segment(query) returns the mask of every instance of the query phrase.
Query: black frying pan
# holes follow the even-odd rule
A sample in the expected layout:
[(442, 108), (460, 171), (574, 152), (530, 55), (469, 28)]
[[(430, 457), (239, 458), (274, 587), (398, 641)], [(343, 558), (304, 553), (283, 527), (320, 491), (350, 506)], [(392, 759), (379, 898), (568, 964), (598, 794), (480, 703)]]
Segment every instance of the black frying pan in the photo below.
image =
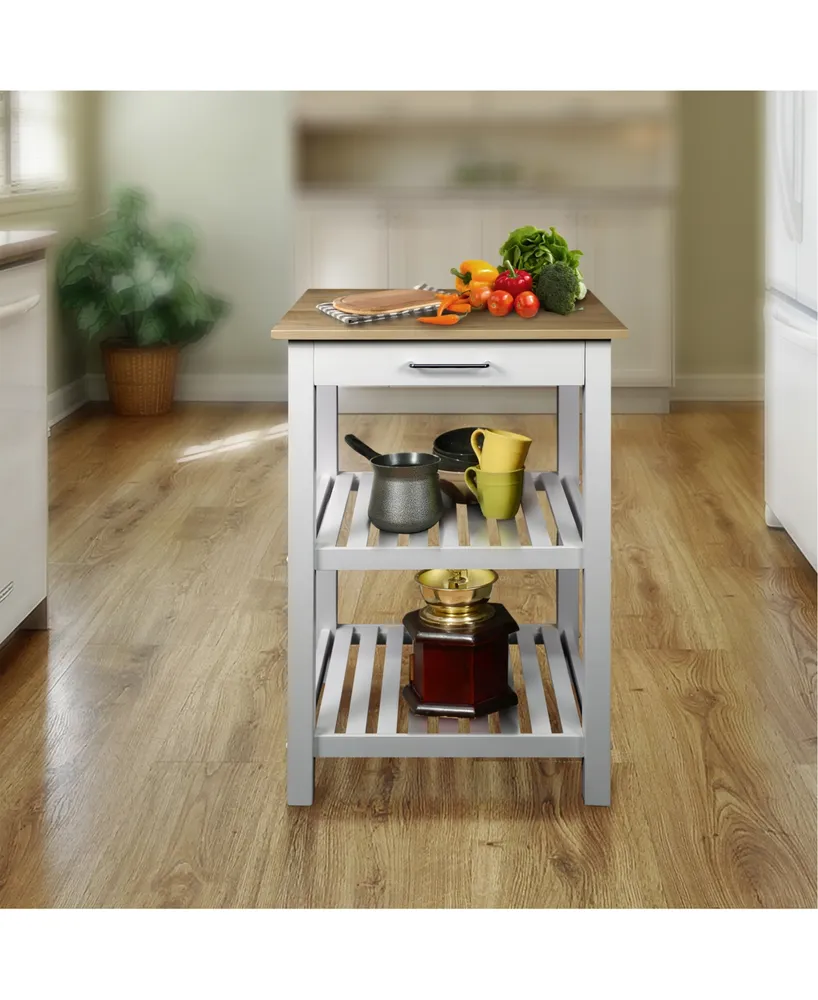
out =
[(464, 471), (469, 467), (478, 464), (477, 456), (471, 445), (471, 435), (477, 428), (467, 427), (447, 431), (437, 437), (433, 444), (433, 452), (441, 461), (441, 470), (452, 472)]

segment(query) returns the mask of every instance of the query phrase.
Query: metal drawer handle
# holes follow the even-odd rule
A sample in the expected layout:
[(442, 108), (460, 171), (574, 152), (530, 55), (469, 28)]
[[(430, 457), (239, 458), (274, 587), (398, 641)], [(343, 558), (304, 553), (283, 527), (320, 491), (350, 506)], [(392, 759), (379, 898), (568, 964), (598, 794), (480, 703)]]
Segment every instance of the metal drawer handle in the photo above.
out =
[(0, 306), (0, 322), (24, 315), (40, 303), (40, 295), (36, 294), (29, 297), (4, 306)]
[(476, 363), (414, 363), (410, 362), (409, 367), (413, 369), (485, 369), (491, 367), (490, 362)]

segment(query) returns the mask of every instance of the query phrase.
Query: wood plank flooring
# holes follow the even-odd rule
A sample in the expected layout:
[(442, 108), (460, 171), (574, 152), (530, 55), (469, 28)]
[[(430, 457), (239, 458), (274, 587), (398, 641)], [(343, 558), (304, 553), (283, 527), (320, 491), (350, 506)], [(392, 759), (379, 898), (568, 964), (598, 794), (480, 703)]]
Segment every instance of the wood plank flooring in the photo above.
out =
[[(761, 411), (710, 410), (614, 418), (613, 808), (583, 807), (578, 762), (319, 760), (315, 807), (291, 810), (285, 805), (286, 581), (286, 415), (283, 407), (188, 406), (156, 420), (117, 419), (96, 408), (84, 411), (56, 429), (51, 440), (51, 631), (17, 635), (0, 653), (0, 907), (815, 907), (816, 897), (816, 577), (785, 534), (764, 527)], [(341, 620), (397, 621), (419, 601), (410, 574), (342, 574)], [(428, 450), (436, 433), (480, 418), (359, 416), (341, 419), (341, 434), (352, 430), (376, 448)], [(523, 620), (546, 621), (554, 616), (554, 579), (550, 573), (503, 573), (495, 595)], [(533, 436), (531, 467), (554, 466), (554, 418), (521, 416), (503, 422)], [(341, 445), (344, 468), (363, 469), (366, 463)]]

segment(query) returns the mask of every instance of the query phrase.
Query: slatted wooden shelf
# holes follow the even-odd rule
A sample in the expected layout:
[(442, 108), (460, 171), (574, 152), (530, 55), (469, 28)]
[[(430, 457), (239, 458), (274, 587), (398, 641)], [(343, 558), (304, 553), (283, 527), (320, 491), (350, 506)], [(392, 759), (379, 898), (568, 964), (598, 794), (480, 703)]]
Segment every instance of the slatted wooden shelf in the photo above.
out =
[[(341, 625), (332, 633), (325, 629), (319, 636), (317, 655), (317, 719), (314, 738), (316, 757), (549, 757), (570, 758), (583, 756), (584, 738), (574, 677), (583, 673), (576, 644), (549, 625), (523, 625), (510, 639), (520, 653), (516, 671), (509, 655), (509, 680), (527, 709), (523, 713), (519, 706), (477, 720), (425, 719), (412, 715), (402, 703), (401, 689), (408, 679), (408, 655), (403, 652), (408, 640), (402, 625)], [(380, 645), (384, 647), (382, 657), (376, 654)]]
[[(577, 569), (582, 567), (582, 497), (577, 479), (562, 479), (554, 472), (531, 472), (525, 474), (522, 504), (517, 519), (495, 521), (497, 544), (491, 544), (489, 525), (477, 505), (458, 505), (464, 512), (463, 545), (456, 506), (448, 507), (438, 525), (428, 531), (404, 536), (376, 530), (368, 520), (368, 506), (373, 484), (373, 473), (340, 473), (333, 479), (324, 477), (318, 485), (316, 536), (316, 568), (324, 570), (365, 570), (446, 568), (541, 569)], [(553, 540), (545, 510), (550, 513), (555, 529)]]

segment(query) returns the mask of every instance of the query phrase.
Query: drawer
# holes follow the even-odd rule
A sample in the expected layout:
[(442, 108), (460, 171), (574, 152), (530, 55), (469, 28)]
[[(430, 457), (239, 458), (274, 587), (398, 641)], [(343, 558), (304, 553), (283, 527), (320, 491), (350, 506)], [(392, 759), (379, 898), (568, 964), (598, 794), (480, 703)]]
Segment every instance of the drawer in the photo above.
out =
[(346, 387), (386, 386), (457, 387), (486, 387), (580, 385), (584, 383), (584, 343), (559, 341), (534, 343), (482, 342), (461, 343), (455, 342), (400, 341), (393, 343), (316, 343), (314, 350), (314, 380), (316, 385), (334, 385)]
[(13, 389), (36, 388), (45, 392), (47, 379), (46, 348), (47, 315), (46, 310), (46, 272), (44, 260), (0, 270), (0, 391), (7, 392)]

